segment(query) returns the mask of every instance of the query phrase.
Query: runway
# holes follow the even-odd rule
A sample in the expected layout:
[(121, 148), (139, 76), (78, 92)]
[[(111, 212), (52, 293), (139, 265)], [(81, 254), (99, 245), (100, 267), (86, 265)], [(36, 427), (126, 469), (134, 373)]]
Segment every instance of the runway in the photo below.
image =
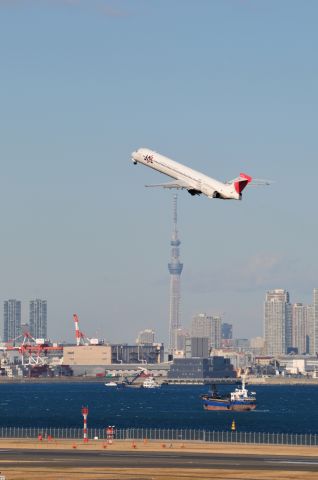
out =
[(166, 468), (201, 469), (262, 470), (273, 470), (318, 472), (318, 457), (268, 455), (240, 455), (213, 453), (179, 452), (174, 451), (156, 452), (124, 451), (85, 451), (47, 450), (43, 451), (28, 449), (0, 449), (0, 468), (28, 468), (32, 465), (38, 468), (95, 468), (135, 468), (162, 469)]

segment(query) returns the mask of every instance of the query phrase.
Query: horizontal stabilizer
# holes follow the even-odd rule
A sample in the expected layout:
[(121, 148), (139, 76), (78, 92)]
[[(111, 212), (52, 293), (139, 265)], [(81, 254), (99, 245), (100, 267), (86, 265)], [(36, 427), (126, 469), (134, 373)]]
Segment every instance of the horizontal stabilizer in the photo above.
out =
[(260, 186), (268, 186), (275, 182), (271, 181), (273, 180), (259, 179), (253, 179), (252, 182), (249, 183), (249, 186), (255, 186), (253, 187)]
[(176, 180), (171, 182), (166, 183), (156, 184), (145, 185), (145, 187), (159, 187), (171, 189), (191, 189), (192, 187), (191, 185), (184, 181), (180, 180)]

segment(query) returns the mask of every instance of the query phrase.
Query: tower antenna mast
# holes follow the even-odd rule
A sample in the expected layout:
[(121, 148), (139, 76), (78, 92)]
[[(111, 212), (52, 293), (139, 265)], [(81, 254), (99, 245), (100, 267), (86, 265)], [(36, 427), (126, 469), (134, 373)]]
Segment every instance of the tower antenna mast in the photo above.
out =
[(171, 246), (171, 258), (168, 267), (170, 275), (170, 300), (169, 323), (169, 348), (167, 349), (172, 356), (177, 349), (177, 335), (181, 325), (180, 318), (180, 277), (183, 269), (183, 265), (180, 261), (179, 254), (179, 247), (181, 243), (178, 237), (177, 222), (177, 195), (173, 195), (173, 230), (170, 244)]

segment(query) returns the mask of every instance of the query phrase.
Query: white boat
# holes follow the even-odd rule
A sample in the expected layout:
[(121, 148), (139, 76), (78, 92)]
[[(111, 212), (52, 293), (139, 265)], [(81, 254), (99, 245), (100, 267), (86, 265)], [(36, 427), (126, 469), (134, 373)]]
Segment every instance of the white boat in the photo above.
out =
[(161, 385), (155, 381), (153, 377), (148, 377), (143, 383), (143, 387), (146, 388), (159, 388)]
[(115, 382), (109, 382), (104, 384), (106, 385), (104, 386), (109, 387), (117, 387), (117, 383)]

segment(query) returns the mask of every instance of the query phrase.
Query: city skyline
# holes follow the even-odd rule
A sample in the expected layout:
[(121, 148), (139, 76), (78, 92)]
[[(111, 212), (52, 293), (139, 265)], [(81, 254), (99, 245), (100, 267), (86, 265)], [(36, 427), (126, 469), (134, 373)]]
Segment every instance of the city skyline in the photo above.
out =
[[(266, 328), (266, 302), (268, 297), (277, 298), (279, 302), (285, 302), (288, 308), (284, 314), (282, 307), (275, 308), (275, 318), (279, 318), (279, 322), (284, 322), (283, 331), (284, 343), (280, 343), (276, 353), (286, 352), (289, 347), (302, 349), (305, 343), (305, 349), (302, 353), (314, 354), (317, 349), (315, 341), (317, 335), (318, 323), (315, 314), (317, 310), (318, 288), (312, 288), (312, 300), (310, 304), (304, 304), (297, 300), (291, 302), (290, 293), (285, 289), (279, 288), (266, 291), (265, 308), (262, 303), (263, 315), (261, 328), (262, 333), (256, 336), (252, 335), (240, 336), (240, 331), (236, 332), (237, 326), (234, 322), (229, 324), (221, 315), (211, 312), (207, 313), (197, 312), (190, 321), (183, 324), (177, 331), (177, 339), (179, 334), (197, 337), (204, 336), (220, 338), (216, 344), (211, 344), (212, 348), (219, 348), (224, 332), (230, 333), (230, 338), (236, 339), (260, 337), (265, 338), (269, 335), (278, 343), (282, 340), (278, 338), (276, 330), (268, 334)], [(10, 299), (3, 302), (4, 309), (2, 319), (2, 340), (6, 341), (15, 338), (5, 333), (8, 329), (8, 322), (9, 316), (14, 324), (9, 329), (21, 335), (24, 327), (34, 338), (45, 338), (55, 341), (74, 340), (74, 331), (69, 332), (68, 337), (53, 337), (47, 333), (47, 301), (42, 299), (35, 299), (24, 302), (19, 299)], [(148, 338), (147, 343), (156, 336), (156, 341), (164, 343), (164, 339), (156, 334), (152, 327), (144, 325), (142, 330), (137, 334), (136, 343), (143, 343), (140, 338)], [(169, 344), (165, 344), (166, 352), (170, 351)], [(12, 320), (16, 315), (16, 309), (18, 313), (18, 320)], [(121, 337), (121, 341), (126, 342), (131, 340)], [(307, 337), (304, 341), (304, 331)], [(266, 353), (272, 354), (271, 350)], [(303, 324), (306, 323), (306, 329)], [(112, 339), (108, 340), (113, 343)], [(180, 350), (179, 346), (176, 350)]]
[(242, 171), (252, 176), (275, 181), (268, 189), (250, 189), (243, 202), (219, 202), (181, 192), (178, 196), (184, 267), (182, 275), (182, 324), (188, 324), (197, 312), (219, 312), (225, 322), (233, 323), (237, 337), (257, 336), (262, 333), (264, 291), (286, 287), (302, 304), (311, 304), (311, 291), (317, 284), (316, 243), (316, 179), (318, 175), (316, 129), (318, 66), (316, 58), (318, 6), (316, 2), (232, 0), (221, 2), (177, 0), (157, 2), (117, 0), (115, 10), (100, 10), (96, 1), (46, 2), (26, 1), (0, 2), (0, 53), (2, 61), (1, 118), (1, 177), (2, 233), (0, 299), (20, 298), (24, 306), (30, 298), (46, 298), (50, 307), (50, 338), (73, 339), (72, 313), (77, 311), (86, 334), (119, 342), (123, 331), (130, 342), (142, 328), (155, 328), (157, 336), (168, 344), (168, 314), (169, 274), (166, 265), (169, 254), (171, 192), (144, 188), (145, 184), (165, 181), (159, 173), (132, 165), (129, 154), (142, 144), (217, 179), (232, 180)]

